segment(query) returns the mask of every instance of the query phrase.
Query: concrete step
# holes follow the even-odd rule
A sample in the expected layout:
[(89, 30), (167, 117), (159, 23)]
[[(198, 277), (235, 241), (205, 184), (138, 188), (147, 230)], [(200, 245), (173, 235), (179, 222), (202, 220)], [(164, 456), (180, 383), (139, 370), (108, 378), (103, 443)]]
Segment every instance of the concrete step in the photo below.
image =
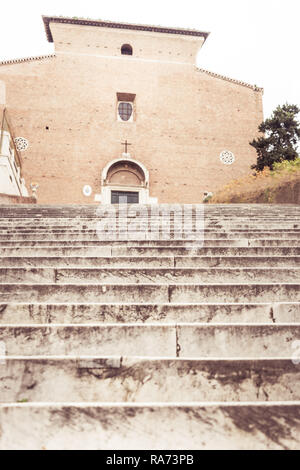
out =
[(174, 304), (160, 304), (156, 303), (146, 304), (122, 303), (118, 304), (100, 303), (58, 303), (54, 304), (48, 303), (12, 303), (0, 304), (0, 324), (12, 324), (19, 325), (26, 324), (69, 323), (73, 324), (84, 323), (135, 323), (174, 323), (191, 322), (217, 323), (300, 323), (300, 304), (288, 302), (272, 303), (226, 303)]
[(183, 284), (179, 285), (169, 284), (117, 284), (113, 285), (97, 284), (82, 285), (76, 284), (59, 285), (55, 284), (0, 284), (0, 303), (17, 302), (30, 302), (63, 303), (71, 301), (77, 303), (93, 302), (110, 303), (128, 303), (129, 299), (133, 303), (202, 303), (241, 303), (252, 302), (256, 303), (275, 302), (300, 302), (300, 285), (284, 283), (264, 284), (245, 284), (232, 283), (230, 284)]
[(41, 257), (37, 256), (33, 257), (20, 256), (0, 257), (0, 268), (13, 267), (25, 267), (29, 268), (34, 267), (40, 268), (45, 267), (63, 268), (66, 267), (74, 268), (105, 267), (135, 268), (140, 267), (178, 267), (193, 268), (236, 267), (300, 267), (300, 256), (275, 256), (271, 257), (263, 256), (234, 257), (230, 256), (223, 257), (219, 256), (193, 256), (143, 257), (144, 256), (136, 257), (127, 256), (119, 257), (73, 257), (69, 256), (55, 257)]
[(56, 325), (58, 324), (17, 326), (11, 325), (0, 325), (0, 339), (5, 345), (7, 356), (13, 356), (76, 355), (85, 356), (119, 355), (123, 356), (199, 358), (292, 358), (294, 353), (293, 342), (299, 340), (300, 334), (300, 324), (205, 324), (201, 323), (155, 324), (127, 324), (120, 324)]
[[(113, 256), (124, 257), (136, 257), (140, 256), (145, 257), (155, 257), (159, 258), (163, 257), (186, 256), (190, 257), (205, 256), (229, 256), (238, 257), (263, 256), (267, 257), (290, 256), (300, 256), (300, 247), (212, 247), (208, 248), (162, 247), (147, 247), (131, 248), (127, 247), (123, 248), (97, 245), (98, 246), (71, 246), (67, 247), (63, 246), (47, 246), (25, 247), (21, 246), (0, 248), (0, 257), (45, 257), (49, 258), (58, 256), (61, 257), (109, 257)], [(127, 251), (118, 255), (117, 251)]]
[(133, 268), (110, 267), (104, 268), (20, 268), (10, 267), (12, 268), (0, 268), (0, 275), (1, 283), (36, 284), (91, 284), (161, 284), (180, 283), (189, 284), (193, 283), (197, 284), (206, 283), (242, 283), (251, 284), (279, 282), (300, 283), (300, 268), (263, 267), (259, 268), (227, 268), (170, 268), (166, 267), (152, 268), (143, 268), (139, 267)]
[(290, 359), (225, 360), (221, 359), (169, 359), (163, 358), (107, 357), (33, 357), (7, 357), (4, 363), (0, 364), (0, 394), (2, 403), (26, 401), (31, 402), (148, 402), (156, 403), (161, 402), (170, 403), (183, 402), (187, 403), (200, 401), (204, 402), (283, 401), (300, 401), (300, 368), (294, 365)]
[(186, 404), (120, 403), (64, 403), (58, 404), (36, 403), (4, 404), (0, 405), (0, 426), (2, 430), (0, 438), (0, 449), (12, 450), (16, 449), (45, 450), (55, 449), (114, 450), (142, 449), (165, 450), (171, 449), (190, 450), (218, 449), (237, 450), (259, 450), (266, 449), (287, 450), (298, 449), (300, 444), (300, 402), (250, 402), (234, 403), (202, 402)]

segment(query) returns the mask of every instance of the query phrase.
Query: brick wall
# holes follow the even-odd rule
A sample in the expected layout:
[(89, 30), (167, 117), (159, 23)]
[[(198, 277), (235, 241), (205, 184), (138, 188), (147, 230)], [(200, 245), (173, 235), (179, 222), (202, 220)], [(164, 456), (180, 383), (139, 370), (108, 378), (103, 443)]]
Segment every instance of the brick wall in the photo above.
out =
[[(23, 155), (23, 171), (28, 187), (31, 181), (39, 182), (38, 203), (93, 203), (95, 194), (101, 192), (101, 171), (108, 162), (121, 156), (123, 150), (121, 143), (126, 139), (132, 144), (129, 150), (132, 156), (143, 163), (150, 172), (150, 196), (157, 197), (160, 203), (179, 202), (186, 203), (201, 202), (205, 191), (214, 191), (230, 180), (248, 173), (250, 165), (256, 160), (256, 153), (248, 144), (257, 134), (257, 128), (262, 119), (262, 91), (211, 75), (196, 68), (194, 64), (196, 52), (202, 44), (203, 38), (185, 38), (166, 34), (132, 31), (128, 32), (87, 26), (50, 24), (56, 47), (56, 57), (17, 63), (0, 65), (0, 79), (6, 83), (6, 99), (15, 135), (27, 138), (31, 146)], [(121, 122), (117, 120), (117, 92), (135, 94), (134, 122)], [(222, 150), (231, 150), (237, 159), (233, 165), (223, 165), (218, 157)], [(133, 56), (120, 56), (121, 43), (130, 43), (133, 47)], [(87, 184), (93, 188), (93, 194), (89, 197), (83, 196), (82, 187)]]

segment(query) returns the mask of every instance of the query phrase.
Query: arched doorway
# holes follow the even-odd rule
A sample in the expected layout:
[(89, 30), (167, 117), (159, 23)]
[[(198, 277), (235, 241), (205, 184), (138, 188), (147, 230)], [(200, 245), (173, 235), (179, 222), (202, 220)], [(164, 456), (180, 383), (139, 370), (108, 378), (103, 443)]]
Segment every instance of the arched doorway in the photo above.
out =
[(136, 160), (123, 158), (114, 160), (107, 164), (102, 173), (102, 187), (101, 202), (105, 204), (126, 203), (137, 203), (144, 204), (157, 202), (154, 198), (149, 198), (149, 173), (145, 166)]

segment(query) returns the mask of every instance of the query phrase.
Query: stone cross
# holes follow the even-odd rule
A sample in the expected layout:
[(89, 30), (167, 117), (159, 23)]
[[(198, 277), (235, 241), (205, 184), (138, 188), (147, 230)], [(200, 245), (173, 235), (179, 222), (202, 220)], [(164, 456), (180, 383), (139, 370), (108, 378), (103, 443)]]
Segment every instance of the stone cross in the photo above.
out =
[(125, 145), (125, 152), (127, 155), (127, 146), (132, 145), (132, 144), (127, 142), (127, 140), (124, 140), (126, 141), (120, 144)]

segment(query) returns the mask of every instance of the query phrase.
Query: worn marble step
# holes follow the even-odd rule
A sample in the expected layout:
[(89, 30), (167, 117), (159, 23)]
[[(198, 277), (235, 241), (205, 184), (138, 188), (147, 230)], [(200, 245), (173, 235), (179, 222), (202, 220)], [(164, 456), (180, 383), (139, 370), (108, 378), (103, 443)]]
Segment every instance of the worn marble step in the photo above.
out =
[(215, 219), (229, 219), (235, 216), (241, 218), (265, 217), (267, 219), (278, 216), (295, 216), (299, 215), (299, 205), (290, 206), (278, 205), (273, 207), (262, 204), (256, 206), (253, 204), (246, 207), (241, 204), (234, 208), (232, 204), (224, 205), (220, 205), (213, 211), (211, 205), (191, 204), (183, 204), (176, 207), (170, 204), (148, 205), (125, 205), (121, 206), (107, 204), (109, 205), (91, 206), (92, 205), (79, 206), (74, 210), (70, 210), (69, 206), (59, 206), (55, 205), (43, 208), (39, 205), (35, 211), (28, 206), (22, 205), (21, 207), (17, 205), (7, 207), (1, 204), (1, 218), (6, 219), (10, 217), (39, 218), (64, 218), (91, 219), (101, 216), (111, 217), (115, 215), (122, 217), (128, 216), (132, 217), (139, 216), (143, 216), (150, 213), (154, 216), (161, 213), (164, 217), (170, 211), (176, 215), (180, 214), (185, 210), (190, 212), (194, 215), (202, 211), (208, 217)]
[[(174, 267), (204, 267), (208, 268), (219, 267), (282, 267), (300, 267), (300, 257), (294, 256), (243, 256), (236, 257), (230, 256), (174, 256)], [(0, 259), (0, 266), (1, 264), (1, 257)]]
[(154, 218), (160, 217), (164, 218), (169, 217), (169, 214), (179, 217), (183, 213), (192, 217), (198, 217), (203, 214), (209, 219), (215, 221), (221, 220), (258, 219), (266, 220), (273, 219), (280, 217), (287, 219), (299, 217), (299, 204), (292, 207), (281, 207), (276, 210), (269, 210), (266, 206), (262, 205), (253, 211), (248, 208), (245, 210), (241, 206), (234, 209), (231, 207), (227, 207), (227, 211), (220, 207), (215, 211), (211, 211), (208, 205), (194, 204), (182, 205), (179, 207), (175, 208), (168, 204), (157, 206), (150, 205), (145, 210), (145, 205), (139, 205), (135, 207), (126, 204), (122, 208), (115, 205), (105, 205), (95, 206), (92, 212), (88, 209), (92, 206), (86, 206), (76, 211), (71, 211), (66, 207), (52, 206), (53, 211), (45, 210), (30, 211), (29, 207), (13, 205), (8, 211), (2, 203), (0, 209), (0, 219), (4, 220), (27, 219), (38, 219), (43, 220), (60, 219), (89, 220), (98, 219), (104, 217), (108, 219), (116, 217), (121, 219), (126, 218), (145, 218), (150, 215)]
[[(89, 257), (82, 256), (78, 257), (65, 256), (57, 257), (46, 256), (42, 257), (35, 256), (35, 257), (20, 256), (8, 257), (0, 257), (0, 267), (53, 267), (57, 268), (68, 267), (78, 268), (93, 267), (171, 267), (169, 268), (175, 267), (175, 258), (170, 256), (166, 257), (103, 257), (99, 256)], [(277, 262), (275, 257), (274, 263), (283, 264), (287, 266), (297, 266), (299, 257), (299, 264), (300, 266), (300, 256), (298, 257), (287, 257), (278, 258)], [(269, 258), (263, 258), (267, 260)]]
[(118, 304), (100, 303), (74, 303), (70, 302), (53, 304), (49, 303), (13, 303), (0, 304), (0, 323), (19, 325), (26, 324), (69, 323), (73, 324), (84, 323), (139, 323), (174, 323), (178, 322), (229, 323), (300, 323), (300, 303), (283, 302), (277, 303), (226, 303), (174, 304), (160, 304), (156, 303), (146, 304), (122, 303)]
[(177, 359), (121, 357), (69, 357), (65, 356), (49, 357), (8, 357), (0, 365), (0, 395), (2, 403), (23, 401), (34, 402), (142, 402), (188, 403), (200, 401), (204, 402), (283, 401), (300, 401), (300, 368), (289, 359), (245, 359), (237, 360), (215, 359)]
[[(194, 226), (185, 226), (184, 228), (180, 226), (175, 227), (167, 225), (165, 226), (137, 227), (117, 229), (117, 234), (128, 232), (131, 240), (135, 238), (135, 234), (140, 232), (147, 235), (144, 240), (151, 239), (150, 234), (152, 234), (152, 239), (155, 239), (154, 234), (163, 232), (170, 233), (174, 239), (194, 239), (196, 233), (204, 238), (279, 238), (295, 238), (299, 237), (299, 227), (286, 227), (280, 220), (276, 226), (270, 224), (263, 226), (256, 224), (246, 227), (244, 225), (234, 226), (209, 225), (204, 227), (197, 227), (197, 232)], [(79, 238), (90, 239), (92, 240), (101, 235), (104, 240), (105, 231), (99, 230), (93, 225), (88, 227), (84, 226), (75, 226), (71, 225), (67, 228), (57, 225), (47, 225), (43, 227), (33, 226), (29, 223), (27, 227), (16, 226), (6, 227), (0, 227), (0, 236), (2, 240), (16, 239), (20, 238), (25, 240), (36, 239), (41, 239), (45, 236), (57, 239), (71, 238), (75, 240)], [(111, 234), (112, 232), (112, 227), (108, 227)], [(138, 240), (143, 239), (139, 234)]]
[(244, 283), (248, 284), (289, 282), (290, 283), (300, 283), (300, 268), (294, 267), (268, 267), (254, 268), (250, 267), (244, 268), (199, 268), (173, 268), (167, 267), (151, 268), (143, 268), (139, 267), (133, 268), (110, 267), (104, 268), (89, 268), (85, 267), (77, 268), (23, 268), (12, 267), (8, 268), (0, 268), (0, 277), (1, 283), (36, 284), (61, 284), (65, 285), (70, 284), (137, 284), (192, 283), (198, 284), (205, 283)]
[[(32, 257), (41, 256), (49, 258), (49, 257), (54, 256), (58, 257), (65, 256), (80, 256), (107, 257), (111, 257), (112, 253), (112, 249), (111, 246), (99, 246), (101, 245), (90, 247), (86, 246), (76, 247), (67, 247), (69, 248), (61, 247), (46, 246), (44, 247), (23, 247), (21, 243), (21, 245), (17, 247), (12, 247), (0, 248), (0, 258), (4, 256), (23, 256)], [(300, 247), (299, 249), (299, 256), (300, 254)]]
[(252, 219), (254, 220), (250, 223), (249, 220), (241, 221), (239, 223), (232, 221), (227, 222), (209, 223), (205, 224), (205, 227), (210, 229), (215, 228), (228, 231), (232, 229), (236, 230), (253, 230), (258, 229), (267, 231), (270, 230), (284, 229), (289, 230), (300, 229), (300, 220), (291, 219), (290, 223), (283, 218), (277, 218), (277, 220), (273, 222), (273, 221), (264, 220), (264, 222), (260, 222), (259, 220)]
[(275, 224), (279, 220), (289, 223), (297, 223), (300, 219), (299, 210), (296, 212), (287, 211), (287, 213), (281, 212), (275, 213), (267, 216), (264, 211), (254, 214), (236, 212), (225, 216), (221, 214), (210, 214), (206, 211), (199, 210), (195, 213), (180, 211), (175, 214), (171, 211), (155, 213), (150, 210), (143, 214), (136, 212), (112, 213), (102, 213), (90, 215), (83, 213), (76, 215), (69, 214), (59, 210), (56, 214), (51, 215), (47, 214), (35, 214), (27, 215), (23, 212), (22, 214), (12, 213), (8, 216), (3, 216), (2, 205), (0, 207), (0, 222), (6, 225), (18, 223), (26, 224), (30, 222), (34, 222), (42, 225), (57, 222), (63, 224), (69, 223), (78, 224), (83, 223), (90, 224), (103, 220), (121, 222), (125, 220), (149, 220), (149, 218), (154, 221), (171, 221), (179, 219), (183, 216), (188, 220), (199, 220), (204, 217), (205, 222), (213, 224), (250, 223), (258, 222), (264, 224), (269, 221)]
[(87, 228), (100, 227), (106, 224), (120, 224), (147, 223), (149, 222), (157, 224), (171, 225), (183, 220), (187, 224), (193, 222), (206, 228), (223, 227), (229, 228), (236, 227), (244, 228), (250, 226), (264, 227), (268, 230), (268, 224), (280, 228), (280, 221), (286, 227), (287, 225), (294, 229), (299, 228), (300, 218), (300, 211), (296, 214), (278, 214), (271, 217), (266, 217), (265, 214), (258, 214), (254, 216), (239, 216), (235, 214), (230, 217), (212, 217), (204, 212), (204, 215), (200, 212), (197, 216), (188, 214), (180, 215), (175, 217), (167, 215), (162, 215), (156, 216), (150, 213), (146, 217), (134, 216), (123, 217), (118, 215), (111, 217), (102, 216), (86, 217), (65, 217), (58, 215), (54, 217), (46, 217), (42, 216), (30, 217), (14, 217), (6, 218), (1, 217), (1, 206), (0, 208), (0, 228), (13, 227), (42, 227), (53, 226), (66, 228), (79, 227)]
[(300, 212), (292, 214), (275, 214), (268, 217), (265, 213), (252, 215), (245, 214), (243, 215), (233, 214), (227, 217), (217, 216), (212, 216), (200, 210), (197, 214), (185, 213), (179, 213), (173, 216), (172, 213), (155, 215), (151, 211), (144, 215), (136, 214), (122, 216), (122, 214), (104, 215), (95, 216), (91, 217), (83, 215), (79, 217), (75, 217), (58, 214), (54, 217), (41, 216), (29, 217), (16, 216), (8, 218), (6, 217), (1, 217), (1, 206), (0, 209), (0, 227), (16, 226), (27, 227), (30, 225), (34, 227), (56, 226), (65, 228), (72, 227), (80, 227), (88, 228), (98, 226), (103, 226), (107, 223), (119, 224), (128, 223), (146, 223), (150, 221), (154, 223), (171, 224), (171, 225), (184, 220), (186, 224), (192, 222), (204, 226), (213, 226), (223, 225), (229, 227), (232, 225), (254, 225), (256, 222), (258, 226), (263, 225), (272, 224), (276, 225), (280, 221), (284, 223), (297, 225), (300, 221)]
[[(93, 230), (87, 231), (82, 229), (76, 230), (57, 230), (50, 228), (43, 230), (12, 230), (0, 231), (0, 241), (12, 241), (19, 240), (26, 241), (47, 240), (52, 241), (57, 240), (84, 241), (98, 241), (101, 237)], [(282, 239), (286, 240), (299, 238), (300, 230), (265, 231), (254, 230), (256, 231), (221, 231), (217, 232), (213, 231), (206, 231), (198, 234), (198, 238), (216, 240), (247, 239)], [(140, 240), (136, 238), (137, 242), (142, 245), (151, 244), (155, 245), (159, 243), (173, 245), (181, 245), (193, 243), (193, 239), (189, 240), (187, 236), (181, 237), (176, 240), (174, 235), (174, 231), (171, 231), (172, 239), (168, 240)], [(102, 244), (117, 244), (118, 240), (103, 240)], [(134, 240), (134, 235), (130, 238)]]
[[(8, 236), (12, 236), (17, 237), (17, 235), (29, 237), (31, 235), (52, 235), (60, 237), (72, 235), (77, 236), (81, 235), (89, 236), (93, 236), (97, 235), (97, 227), (93, 224), (89, 226), (85, 225), (71, 225), (66, 226), (58, 225), (49, 225), (41, 226), (34, 224), (29, 224), (24, 226), (18, 225), (4, 226), (3, 223), (0, 227), (0, 236), (5, 239)], [(259, 226), (247, 229), (243, 228), (233, 228), (229, 226), (225, 228), (210, 227), (212, 228), (205, 227), (201, 230), (197, 230), (207, 238), (238, 238), (242, 237), (259, 238), (263, 237), (268, 238), (292, 237), (296, 238), (300, 232), (300, 228), (287, 229), (280, 227), (273, 229), (269, 227), (266, 229), (259, 228)]]
[(229, 256), (175, 256), (157, 257), (153, 256), (143, 257), (144, 256), (136, 257), (127, 256), (115, 257), (78, 257), (65, 256), (59, 257), (41, 257), (37, 256), (33, 257), (23, 256), (0, 257), (0, 268), (19, 267), (36, 268), (47, 267), (61, 268), (68, 267), (76, 268), (99, 267), (118, 267), (122, 268), (141, 267), (178, 267), (193, 268), (236, 267), (300, 267), (300, 256), (272, 256), (274, 257), (260, 256), (237, 257)]
[[(167, 247), (168, 250), (190, 248), (198, 249), (202, 247), (300, 247), (300, 238), (296, 239), (223, 239), (213, 239), (197, 240), (193, 243), (189, 242), (183, 245), (172, 245)], [(98, 246), (102, 247), (101, 240), (72, 240), (68, 239), (64, 240), (46, 240), (44, 239), (32, 241), (25, 241), (21, 240), (7, 241), (0, 240), (0, 248), (11, 247), (17, 247), (21, 246), (22, 248), (31, 247), (53, 246), (58, 247), (93, 246)], [(152, 244), (149, 241), (146, 246), (140, 245), (138, 241), (134, 241), (122, 243), (122, 240), (118, 240), (118, 244), (112, 244), (112, 252), (115, 255), (122, 255), (135, 250), (152, 250), (153, 254), (157, 254), (157, 250), (161, 248), (166, 248), (164, 245)], [(105, 244), (104, 247), (109, 247), (110, 245)]]
[(205, 219), (215, 223), (230, 221), (253, 221), (257, 220), (262, 222), (271, 220), (275, 221), (279, 218), (288, 221), (299, 220), (300, 216), (299, 205), (295, 205), (293, 209), (285, 208), (279, 211), (267, 212), (265, 207), (262, 206), (258, 211), (253, 212), (239, 208), (235, 211), (227, 212), (220, 211), (213, 213), (207, 210), (207, 206), (194, 206), (191, 211), (190, 207), (182, 207), (177, 211), (172, 208), (168, 205), (164, 208), (150, 207), (146, 211), (132, 210), (132, 206), (126, 206), (120, 210), (114, 206), (109, 205), (105, 208), (102, 206), (91, 214), (85, 209), (75, 214), (67, 211), (62, 208), (58, 208), (54, 213), (41, 212), (31, 213), (23, 207), (21, 212), (16, 206), (8, 213), (4, 214), (2, 204), (0, 208), (0, 221), (7, 222), (21, 220), (27, 221), (32, 220), (42, 223), (46, 221), (57, 220), (65, 221), (82, 222), (95, 221), (103, 219), (110, 220), (115, 219), (119, 220), (130, 219), (146, 219), (150, 217), (154, 220), (156, 219), (167, 220), (174, 218), (179, 218), (183, 215), (194, 219), (204, 216)]
[(16, 213), (12, 214), (8, 217), (2, 217), (2, 204), (0, 207), (0, 226), (15, 225), (28, 225), (30, 224), (39, 226), (50, 225), (55, 225), (72, 226), (97, 224), (98, 222), (121, 223), (129, 221), (138, 221), (145, 222), (150, 220), (154, 222), (173, 223), (184, 218), (187, 222), (192, 221), (203, 222), (208, 225), (254, 224), (256, 222), (260, 225), (266, 225), (267, 223), (278, 224), (278, 220), (285, 223), (297, 225), (300, 221), (300, 211), (295, 212), (279, 213), (267, 216), (265, 211), (251, 215), (246, 213), (242, 214), (237, 212), (227, 216), (209, 214), (205, 211), (200, 210), (195, 213), (181, 211), (174, 215), (171, 212), (155, 214), (151, 211), (146, 212), (144, 215), (139, 213), (112, 214), (102, 214), (90, 216), (82, 213), (80, 216), (74, 216), (60, 212), (52, 216), (38, 214), (33, 216), (26, 216), (24, 213), (20, 215)]
[(98, 216), (105, 211), (106, 215), (110, 215), (116, 213), (122, 216), (127, 213), (131, 215), (142, 214), (146, 211), (153, 213), (164, 213), (171, 210), (175, 213), (180, 213), (183, 209), (188, 210), (192, 208), (193, 212), (200, 210), (204, 211), (206, 215), (212, 218), (229, 218), (233, 216), (246, 217), (264, 216), (268, 218), (278, 215), (295, 215), (299, 214), (299, 206), (295, 204), (218, 204), (214, 205), (210, 204), (164, 204), (150, 205), (142, 204), (118, 205), (104, 204), (68, 205), (23, 205), (14, 204), (16, 205), (1, 204), (1, 218), (5, 218), (9, 215), (17, 217), (79, 217), (92, 218)]
[[(140, 248), (136, 253), (129, 255), (118, 255), (118, 257), (122, 257), (126, 256), (135, 258), (139, 256), (146, 257), (164, 257), (185, 256), (192, 257), (205, 256), (240, 257), (263, 256), (267, 257), (288, 256), (300, 256), (300, 247), (293, 248), (273, 247), (242, 247), (236, 248), (232, 247), (192, 248), (186, 248), (162, 247), (157, 249), (155, 254), (152, 249)], [(87, 257), (112, 257), (113, 248), (109, 246), (101, 246), (90, 246), (60, 247), (21, 247), (0, 248), (0, 257), (16, 256), (33, 257), (72, 257), (76, 256)]]
[(183, 213), (187, 213), (193, 217), (198, 216), (204, 213), (205, 217), (215, 221), (221, 220), (258, 219), (265, 220), (274, 219), (281, 217), (284, 219), (299, 218), (299, 206), (289, 207), (282, 207), (278, 210), (270, 210), (263, 205), (253, 211), (248, 208), (245, 211), (242, 206), (235, 209), (229, 207), (227, 211), (220, 207), (215, 211), (211, 211), (206, 204), (205, 206), (197, 204), (193, 206), (191, 212), (191, 205), (186, 205), (179, 208), (170, 207), (170, 204), (166, 204), (165, 207), (150, 206), (144, 211), (144, 205), (137, 207), (138, 210), (131, 205), (127, 205), (119, 209), (118, 207), (109, 205), (105, 207), (102, 205), (97, 207), (93, 212), (89, 211), (89, 207), (86, 206), (76, 212), (67, 210), (63, 207), (54, 206), (52, 211), (47, 210), (31, 211), (29, 207), (21, 206), (23, 207), (11, 206), (11, 210), (5, 210), (5, 206), (1, 204), (0, 217), (3, 220), (26, 219), (36, 219), (45, 220), (58, 219), (89, 220), (98, 219), (102, 217), (111, 218), (115, 217), (120, 218), (132, 218), (139, 217), (144, 218), (150, 215), (153, 217), (168, 217), (170, 213), (179, 216)]
[(52, 284), (2, 284), (0, 286), (0, 303), (15, 302), (41, 302), (62, 303), (71, 301), (77, 303), (93, 302), (110, 303), (146, 303), (215, 303), (256, 302), (260, 303), (271, 302), (300, 302), (300, 284), (281, 283), (255, 284), (238, 283), (222, 284), (183, 284), (179, 285), (171, 284), (107, 284), (91, 284), (87, 285), (81, 284), (68, 284), (64, 285)]
[(214, 246), (206, 245), (202, 248), (198, 248), (194, 246), (186, 247), (142, 247), (138, 246), (134, 247), (124, 246), (112, 246), (111, 252), (112, 256), (159, 256), (178, 255), (197, 256), (206, 254), (217, 255), (231, 255), (238, 254), (249, 256), (253, 254), (270, 254), (274, 256), (281, 254), (289, 255), (297, 253), (298, 244), (292, 244), (294, 243), (274, 245), (274, 247), (267, 245), (252, 244), (248, 245), (243, 240), (243, 243), (236, 243), (236, 245), (226, 246), (225, 244), (220, 246)]
[(294, 353), (293, 343), (299, 340), (300, 334), (300, 324), (213, 324), (193, 323), (161, 324), (121, 324), (58, 325), (56, 324), (19, 326), (15, 325), (0, 325), (0, 340), (5, 346), (7, 356), (58, 355), (110, 355), (193, 358), (284, 358), (291, 359)]
[(12, 206), (9, 212), (5, 209), (1, 203), (0, 220), (7, 221), (21, 219), (25, 220), (32, 219), (38, 220), (65, 219), (69, 219), (75, 221), (90, 221), (104, 217), (108, 219), (117, 217), (121, 219), (128, 218), (146, 218), (150, 215), (154, 218), (167, 218), (170, 214), (177, 217), (184, 213), (194, 218), (204, 214), (205, 218), (215, 222), (219, 221), (238, 220), (268, 220), (281, 218), (285, 220), (300, 219), (299, 204), (292, 207), (278, 207), (274, 210), (270, 210), (266, 206), (262, 205), (255, 210), (245, 209), (241, 206), (234, 209), (231, 204), (227, 211), (225, 206), (219, 208), (215, 211), (211, 211), (207, 205), (184, 205), (177, 209), (167, 204), (164, 207), (150, 206), (145, 210), (143, 205), (139, 206), (137, 211), (131, 204), (120, 208), (115, 205), (98, 206), (93, 212), (89, 211), (89, 206), (84, 207), (75, 213), (73, 211), (69, 211), (64, 207), (52, 206), (53, 211), (39, 211), (31, 212), (29, 207)]
[[(283, 449), (300, 448), (299, 364), (293, 361), (300, 336), (300, 286), (297, 269), (300, 255), (300, 206), (244, 205), (210, 206), (204, 216), (205, 248), (190, 247), (188, 240), (130, 241), (120, 243), (111, 239), (99, 242), (93, 231), (99, 220), (96, 205), (66, 207), (32, 206), (0, 209), (0, 310), (0, 345), (7, 355), (0, 358), (0, 400), (11, 402), (0, 406), (0, 448), (122, 448), (154, 448), (163, 444), (162, 448), (279, 448)], [(169, 219), (161, 218), (163, 231), (168, 229)], [(26, 399), (32, 403), (15, 403)]]
[(113, 256), (124, 257), (136, 257), (140, 256), (147, 257), (152, 257), (189, 256), (232, 256), (236, 257), (239, 256), (243, 257), (258, 256), (272, 257), (283, 256), (300, 256), (300, 247), (221, 247), (199, 248), (192, 247), (188, 248), (182, 247), (163, 247), (155, 248), (143, 247), (135, 248), (133, 253), (131, 253), (132, 248), (126, 248), (131, 252), (123, 254), (116, 254), (116, 247), (99, 245), (95, 246), (77, 246), (63, 247), (51, 246), (23, 247), (22, 245), (17, 247), (10, 247), (0, 248), (0, 257), (16, 256), (31, 257), (72, 257), (76, 256), (95, 257), (109, 257)]
[(33, 449), (38, 450), (73, 450), (108, 450), (150, 449), (157, 450), (209, 450), (218, 449), (237, 450), (298, 450), (300, 443), (300, 401), (287, 403), (281, 402), (251, 402), (231, 403), (207, 402), (186, 404), (128, 403), (84, 403), (72, 404), (67, 402), (59, 404), (39, 403), (0, 404), (0, 426), (2, 430), (0, 438), (0, 449), (13, 450)]

